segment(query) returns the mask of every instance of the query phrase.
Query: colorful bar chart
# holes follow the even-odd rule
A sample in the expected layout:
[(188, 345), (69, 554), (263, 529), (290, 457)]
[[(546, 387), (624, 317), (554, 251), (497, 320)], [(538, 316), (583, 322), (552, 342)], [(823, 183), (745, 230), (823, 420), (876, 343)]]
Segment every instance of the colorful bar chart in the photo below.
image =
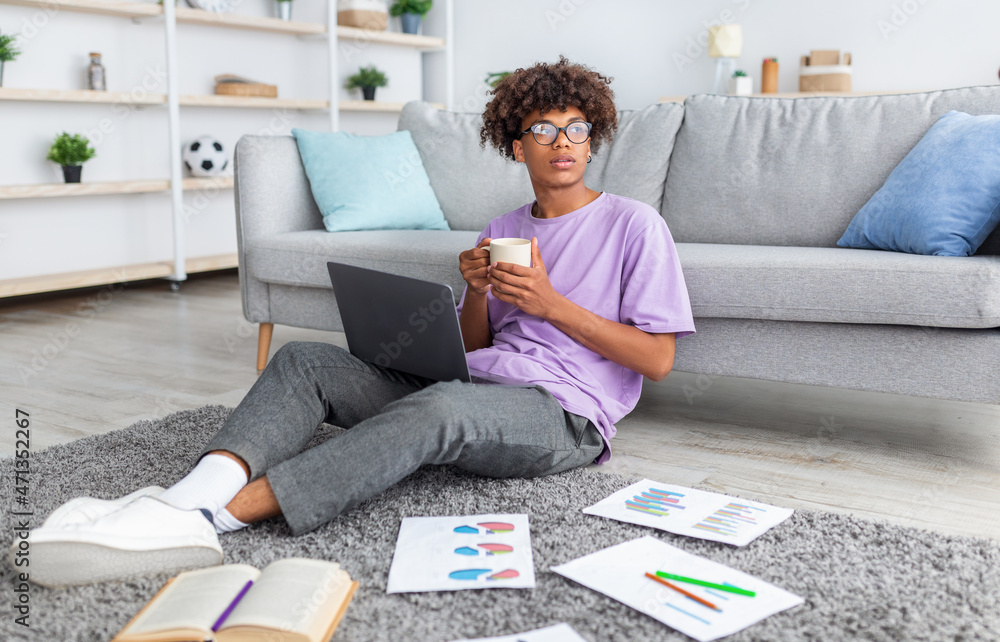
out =
[(765, 513), (766, 509), (735, 502), (730, 502), (693, 526), (693, 528), (710, 532), (723, 536), (736, 537), (740, 532), (741, 528), (759, 526), (756, 517), (759, 513)]
[(737, 546), (743, 546), (791, 516), (792, 510), (755, 501), (648, 479), (643, 479), (617, 491), (592, 506), (583, 509), (584, 513), (651, 527), (677, 534), (718, 541)]
[(625, 509), (658, 516), (669, 516), (671, 509), (684, 510), (684, 506), (680, 504), (680, 499), (685, 496), (681, 493), (655, 488), (648, 488), (625, 500)]

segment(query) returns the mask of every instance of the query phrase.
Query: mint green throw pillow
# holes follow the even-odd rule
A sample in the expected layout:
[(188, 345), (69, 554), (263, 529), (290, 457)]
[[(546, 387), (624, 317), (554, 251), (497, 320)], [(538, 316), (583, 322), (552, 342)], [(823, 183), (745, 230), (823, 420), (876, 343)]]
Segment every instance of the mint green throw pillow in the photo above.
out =
[(409, 131), (402, 131), (380, 136), (362, 136), (341, 132), (317, 132), (294, 128), (293, 132), (314, 198), (322, 215), (326, 229), (331, 232), (361, 230), (410, 229), (449, 230), (448, 226)]

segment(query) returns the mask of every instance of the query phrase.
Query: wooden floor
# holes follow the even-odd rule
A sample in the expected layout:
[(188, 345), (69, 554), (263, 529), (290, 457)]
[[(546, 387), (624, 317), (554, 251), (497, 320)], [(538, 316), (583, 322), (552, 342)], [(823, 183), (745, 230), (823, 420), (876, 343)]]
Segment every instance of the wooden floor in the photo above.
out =
[[(731, 378), (696, 376), (676, 371), (660, 383), (648, 382), (636, 411), (619, 423), (612, 462), (592, 470), (644, 475), (657, 481), (695, 486), (791, 507), (839, 511), (942, 532), (1000, 538), (1000, 407)], [(30, 413), (32, 450), (132, 425), (136, 421), (209, 404), (236, 405), (255, 380), (256, 329), (242, 317), (237, 277), (233, 271), (193, 277), (176, 294), (159, 281), (40, 297), (0, 300), (0, 412), (8, 427), (0, 433), (0, 455), (9, 456), (15, 451), (14, 408)], [(291, 340), (321, 340), (345, 345), (343, 335), (276, 326), (272, 351)]]

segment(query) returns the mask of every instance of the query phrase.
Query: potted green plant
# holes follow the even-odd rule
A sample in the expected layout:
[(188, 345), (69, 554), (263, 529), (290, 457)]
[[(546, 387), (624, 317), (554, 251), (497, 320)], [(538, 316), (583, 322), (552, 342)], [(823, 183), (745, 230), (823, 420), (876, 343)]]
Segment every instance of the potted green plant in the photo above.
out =
[(347, 90), (361, 89), (365, 100), (374, 100), (376, 88), (387, 86), (388, 82), (387, 76), (383, 72), (373, 65), (366, 67), (361, 67), (358, 72), (348, 78), (345, 86)]
[(15, 46), (17, 35), (6, 35), (0, 34), (0, 87), (3, 87), (3, 73), (4, 63), (14, 61), (21, 53)]
[(513, 72), (505, 71), (504, 72), (488, 73), (484, 81), (492, 88), (496, 88), (499, 83)]
[(390, 9), (390, 14), (395, 17), (400, 17), (402, 29), (403, 33), (412, 34), (417, 34), (419, 29), (420, 21), (432, 8), (433, 0), (396, 0), (392, 5)]
[(737, 69), (729, 80), (728, 92), (730, 95), (745, 96), (752, 94), (752, 79), (748, 76), (744, 70)]
[(82, 164), (97, 155), (95, 151), (89, 144), (90, 140), (79, 134), (71, 135), (65, 132), (56, 137), (50, 148), (47, 159), (61, 165), (66, 183), (79, 183), (81, 179)]
[(291, 21), (292, 0), (275, 0), (276, 16), (282, 20), (287, 21)]

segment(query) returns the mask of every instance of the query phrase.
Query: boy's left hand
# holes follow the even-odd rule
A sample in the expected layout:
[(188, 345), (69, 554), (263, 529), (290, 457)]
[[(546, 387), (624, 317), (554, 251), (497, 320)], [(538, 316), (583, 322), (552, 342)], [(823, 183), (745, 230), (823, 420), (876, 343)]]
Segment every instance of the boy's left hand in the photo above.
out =
[(493, 296), (499, 300), (514, 305), (526, 313), (546, 319), (562, 297), (552, 286), (538, 247), (537, 237), (532, 237), (531, 244), (532, 267), (526, 267), (516, 264), (499, 262), (490, 269), (489, 280)]

